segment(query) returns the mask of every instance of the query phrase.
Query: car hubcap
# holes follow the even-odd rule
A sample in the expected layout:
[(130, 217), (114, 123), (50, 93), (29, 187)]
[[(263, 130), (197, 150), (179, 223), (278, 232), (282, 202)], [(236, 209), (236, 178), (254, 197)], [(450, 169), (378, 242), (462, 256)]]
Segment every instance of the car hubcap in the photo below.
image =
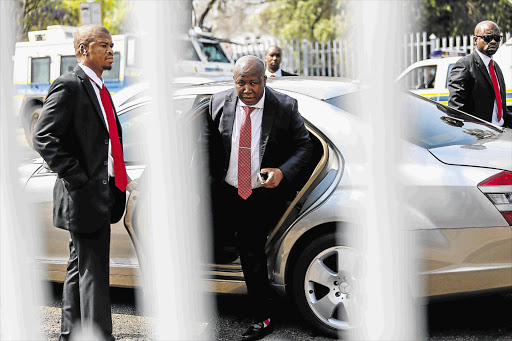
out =
[(338, 329), (350, 329), (356, 327), (360, 324), (360, 303), (358, 300), (358, 291), (360, 280), (362, 260), (360, 252), (352, 248), (339, 246), (329, 248), (318, 254), (312, 261), (307, 269), (304, 283), (307, 302), (314, 313), (321, 321), (333, 328)]

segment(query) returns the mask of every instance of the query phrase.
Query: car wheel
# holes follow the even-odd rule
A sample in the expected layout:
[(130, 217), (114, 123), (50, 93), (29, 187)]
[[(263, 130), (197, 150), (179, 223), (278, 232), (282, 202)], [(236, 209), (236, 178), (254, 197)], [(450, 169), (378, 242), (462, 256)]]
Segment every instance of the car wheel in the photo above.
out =
[(355, 328), (360, 325), (360, 312), (361, 302), (358, 294), (362, 270), (362, 257), (359, 251), (351, 247), (340, 245), (342, 242), (336, 240), (335, 234), (329, 234), (318, 238), (308, 245), (298, 257), (294, 267), (292, 278), (292, 292), (293, 298), (304, 319), (321, 332), (332, 337), (337, 337), (340, 332)]
[(39, 118), (41, 111), (42, 107), (41, 106), (37, 106), (33, 108), (33, 109), (28, 115), (25, 127), (25, 136), (28, 144), (32, 149), (33, 147), (33, 134), (35, 125)]

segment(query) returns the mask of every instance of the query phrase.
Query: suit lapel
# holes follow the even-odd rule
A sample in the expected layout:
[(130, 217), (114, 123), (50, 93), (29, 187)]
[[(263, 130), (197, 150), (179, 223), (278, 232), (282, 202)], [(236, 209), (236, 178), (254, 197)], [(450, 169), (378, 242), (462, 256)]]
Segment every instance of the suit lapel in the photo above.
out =
[(90, 79), (89, 81), (88, 77), (79, 65), (77, 65), (74, 70), (75, 74), (80, 78), (89, 97), (100, 119), (104, 126), (106, 130), (107, 129), (105, 120), (95, 92), (92, 85)]
[(231, 152), (231, 147), (232, 135), (234, 120), (236, 112), (237, 95), (234, 90), (232, 93), (226, 96), (221, 119), (222, 134), (222, 138), (224, 146), (225, 154), (225, 160), (229, 160)]
[(261, 133), (260, 142), (260, 164), (263, 159), (263, 156), (265, 152), (271, 130), (273, 125), (274, 119), (276, 115), (276, 109), (278, 106), (278, 102), (276, 98), (267, 86), (265, 89), (265, 97), (263, 114), (262, 119)]
[(473, 57), (475, 62), (476, 62), (478, 69), (481, 73), (484, 78), (486, 78), (490, 86), (493, 87), (492, 81), (490, 77), (489, 73), (486, 66), (480, 57), (477, 52), (473, 52)]

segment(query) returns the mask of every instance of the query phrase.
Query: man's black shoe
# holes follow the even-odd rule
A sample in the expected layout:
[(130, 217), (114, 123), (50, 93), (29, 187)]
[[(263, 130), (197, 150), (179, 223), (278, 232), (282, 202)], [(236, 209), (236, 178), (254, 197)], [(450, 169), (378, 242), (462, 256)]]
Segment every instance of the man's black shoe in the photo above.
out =
[(264, 323), (263, 322), (259, 322), (259, 323), (252, 324), (247, 331), (243, 334), (242, 335), (242, 339), (240, 339), (244, 341), (255, 340), (259, 340), (273, 332), (274, 324), (275, 323), (270, 323), (265, 327)]

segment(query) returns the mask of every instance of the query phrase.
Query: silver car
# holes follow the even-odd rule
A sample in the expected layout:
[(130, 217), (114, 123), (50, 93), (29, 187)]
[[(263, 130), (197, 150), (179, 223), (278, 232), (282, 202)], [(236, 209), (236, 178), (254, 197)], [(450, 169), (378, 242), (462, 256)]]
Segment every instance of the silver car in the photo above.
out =
[[(422, 249), (420, 256), (421, 274), (425, 280), (425, 297), (512, 287), (512, 133), (455, 110), (412, 94), (403, 93), (407, 116), (403, 118), (408, 128), (403, 135), (408, 162), (401, 170), (401, 177), (408, 187), (404, 210), (411, 217), (409, 229), (413, 230)], [(270, 234), (267, 243), (269, 278), (276, 291), (293, 299), (306, 321), (325, 334), (336, 336), (338, 331), (354, 327), (356, 322), (352, 317), (352, 306), (345, 305), (347, 293), (345, 288), (361, 278), (353, 263), (360, 261), (360, 253), (343, 238), (361, 203), (351, 174), (357, 171), (358, 145), (353, 133), (364, 126), (353, 103), (355, 97), (366, 94), (359, 84), (342, 79), (291, 77), (269, 81), (267, 85), (298, 100), (299, 108), (314, 143), (314, 157), (304, 175), (296, 196), (279, 222)], [(113, 225), (111, 252), (111, 286), (134, 286), (140, 273), (135, 248), (141, 257), (145, 252), (139, 247), (144, 231), (144, 207), (139, 202), (144, 187), (139, 187), (130, 193), (123, 225)], [(67, 257), (67, 232), (51, 227), (51, 196), (55, 175), (38, 163), (22, 168), (27, 175), (25, 189), (30, 193), (41, 215), (47, 248), (39, 257), (51, 280), (63, 281)], [(129, 174), (134, 180), (142, 174), (145, 162), (141, 140), (133, 138), (149, 113), (149, 98), (138, 98), (117, 109), (123, 127), (125, 150)], [(209, 95), (234, 86), (230, 82), (182, 88), (175, 93), (175, 103), (178, 113), (199, 117), (207, 112)], [(246, 290), (239, 260), (226, 264), (211, 264), (208, 279), (212, 292), (242, 293)], [(335, 282), (342, 272), (344, 281)]]

